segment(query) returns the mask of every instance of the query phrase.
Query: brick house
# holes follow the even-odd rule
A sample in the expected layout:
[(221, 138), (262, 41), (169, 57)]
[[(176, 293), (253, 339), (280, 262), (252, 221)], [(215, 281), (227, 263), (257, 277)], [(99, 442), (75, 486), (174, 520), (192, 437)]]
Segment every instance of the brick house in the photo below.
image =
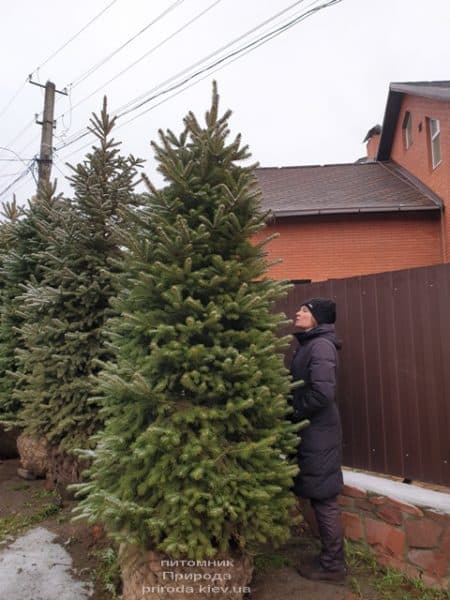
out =
[(271, 267), (270, 275), (277, 279), (317, 281), (449, 262), (450, 242), (450, 218), (447, 206), (450, 202), (450, 81), (439, 82), (393, 83), (390, 88), (382, 127), (373, 127), (366, 136), (368, 156), (352, 164), (257, 169), (256, 173), (263, 192), (263, 207), (273, 213), (266, 229), (256, 237), (256, 241), (278, 231), (279, 237), (268, 244), (269, 259), (282, 258), (283, 262)]

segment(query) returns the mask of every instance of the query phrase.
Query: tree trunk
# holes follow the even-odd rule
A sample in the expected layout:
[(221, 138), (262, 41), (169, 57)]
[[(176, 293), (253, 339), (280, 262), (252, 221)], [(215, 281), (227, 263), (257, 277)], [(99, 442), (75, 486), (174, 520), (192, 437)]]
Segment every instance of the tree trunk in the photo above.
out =
[(245, 594), (251, 593), (249, 585), (252, 577), (253, 567), (251, 557), (233, 554), (199, 561), (191, 560), (173, 560), (164, 555), (154, 551), (145, 551), (121, 544), (119, 552), (119, 560), (121, 567), (123, 586), (123, 600), (161, 600), (204, 600), (208, 597), (213, 597), (218, 600), (242, 600)]

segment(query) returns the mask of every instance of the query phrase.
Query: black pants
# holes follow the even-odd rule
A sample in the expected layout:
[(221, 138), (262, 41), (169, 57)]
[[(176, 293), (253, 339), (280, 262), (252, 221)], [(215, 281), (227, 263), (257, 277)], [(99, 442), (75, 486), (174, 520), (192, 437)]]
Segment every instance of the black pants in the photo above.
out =
[(337, 495), (331, 498), (322, 500), (312, 499), (310, 501), (313, 508), (318, 526), (321, 543), (321, 547), (320, 562), (323, 568), (329, 570), (340, 570), (345, 567), (344, 549), (343, 542), (343, 533), (339, 506), (337, 502)]

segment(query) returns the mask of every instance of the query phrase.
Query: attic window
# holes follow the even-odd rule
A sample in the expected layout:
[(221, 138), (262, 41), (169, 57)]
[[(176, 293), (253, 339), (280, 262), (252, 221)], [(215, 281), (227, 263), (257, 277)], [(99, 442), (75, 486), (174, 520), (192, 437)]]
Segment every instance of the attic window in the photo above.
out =
[(412, 143), (412, 120), (411, 115), (409, 111), (407, 111), (404, 116), (402, 128), (403, 128), (403, 134), (404, 146), (406, 150), (409, 149)]
[(442, 160), (441, 156), (440, 139), (440, 120), (429, 118), (429, 127), (430, 143), (431, 151), (432, 165), (433, 169), (439, 165)]

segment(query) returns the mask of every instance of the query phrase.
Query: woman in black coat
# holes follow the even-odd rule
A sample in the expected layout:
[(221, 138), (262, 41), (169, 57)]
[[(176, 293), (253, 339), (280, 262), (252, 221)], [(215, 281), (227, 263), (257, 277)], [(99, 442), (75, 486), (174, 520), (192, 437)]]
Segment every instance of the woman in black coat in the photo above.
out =
[(335, 399), (337, 361), (337, 350), (341, 347), (335, 333), (336, 306), (332, 300), (321, 298), (314, 298), (303, 303), (296, 315), (295, 325), (301, 330), (295, 334), (299, 345), (292, 359), (291, 372), (294, 380), (303, 380), (306, 385), (295, 389), (293, 397), (294, 417), (296, 421), (310, 419), (310, 425), (301, 431), (301, 442), (298, 448), (298, 463), (301, 470), (294, 483), (294, 491), (298, 496), (309, 498), (316, 517), (322, 546), (320, 557), (315, 564), (299, 566), (300, 575), (312, 579), (339, 582), (343, 582), (346, 576), (341, 519), (337, 496), (342, 489), (343, 481), (341, 466), (342, 462), (342, 434), (340, 418)]

